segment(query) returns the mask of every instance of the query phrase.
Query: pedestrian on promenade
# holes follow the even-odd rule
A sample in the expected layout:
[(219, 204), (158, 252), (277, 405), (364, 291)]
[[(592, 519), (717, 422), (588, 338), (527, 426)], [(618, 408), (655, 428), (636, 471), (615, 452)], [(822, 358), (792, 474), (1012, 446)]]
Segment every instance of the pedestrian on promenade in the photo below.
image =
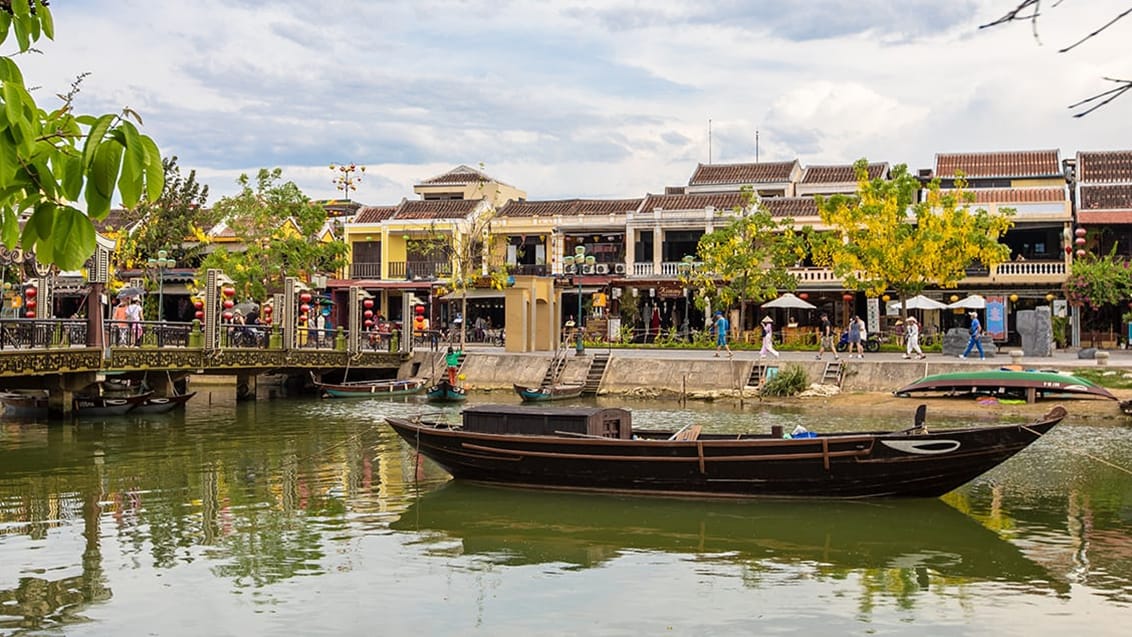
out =
[(714, 313), (715, 321), (713, 328), (716, 333), (716, 337), (717, 347), (714, 356), (719, 358), (719, 353), (721, 349), (726, 349), (729, 359), (733, 356), (728, 344), (729, 322), (722, 312), (718, 310)]
[(144, 319), (143, 314), (140, 297), (133, 297), (126, 310), (129, 333), (130, 345), (139, 346), (141, 345), (143, 327), (142, 323)]
[(969, 330), (969, 341), (965, 350), (959, 357), (961, 360), (967, 358), (973, 347), (978, 350), (980, 360), (985, 359), (985, 355), (981, 342), (981, 335), (982, 331), (981, 324), (978, 318), (977, 312), (972, 311), (968, 313), (971, 319)]
[(908, 359), (912, 357), (913, 351), (917, 354), (916, 359), (922, 359), (926, 358), (919, 344), (919, 338), (920, 330), (918, 322), (915, 317), (909, 317), (905, 324), (906, 352), (902, 357)]
[(773, 347), (773, 319), (769, 316), (765, 316), (762, 322), (763, 335), (762, 346), (760, 353), (760, 358), (766, 358), (767, 353), (773, 354), (776, 358), (780, 356), (779, 352)]
[(819, 334), (820, 340), (819, 351), (816, 357), (817, 360), (821, 360), (823, 354), (827, 349), (834, 354), (835, 360), (839, 360), (839, 356), (836, 352), (833, 339), (832, 325), (827, 312), (822, 312), (820, 316), (820, 321)]
[[(847, 339), (848, 343), (849, 358), (854, 358), (856, 357), (863, 358), (863, 350), (861, 346), (861, 322), (859, 318), (855, 316), (850, 319), (847, 331), (848, 335)], [(856, 352), (861, 349), (859, 356)]]

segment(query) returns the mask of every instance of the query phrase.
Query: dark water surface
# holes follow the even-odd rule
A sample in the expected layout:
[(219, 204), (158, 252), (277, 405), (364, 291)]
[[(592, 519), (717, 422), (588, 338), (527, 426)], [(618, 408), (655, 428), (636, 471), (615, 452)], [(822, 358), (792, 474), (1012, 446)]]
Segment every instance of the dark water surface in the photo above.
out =
[[(979, 635), (1128, 635), (1132, 612), (1132, 429), (1122, 425), (1064, 424), (1026, 451), (982, 478), (939, 500), (851, 502), (714, 502), (540, 493), (452, 484), (441, 469), (414, 456), (381, 421), (382, 416), (438, 411), (420, 402), (282, 399), (236, 404), (225, 388), (204, 388), (184, 413), (55, 426), (0, 419), (0, 635), (659, 635), (838, 634)], [(643, 402), (630, 403), (635, 425), (658, 428), (700, 422), (710, 431), (768, 431), (771, 423), (822, 430), (904, 428), (910, 414), (870, 419), (834, 414), (819, 420), (796, 412)], [(516, 402), (510, 395), (495, 394), (490, 400)]]

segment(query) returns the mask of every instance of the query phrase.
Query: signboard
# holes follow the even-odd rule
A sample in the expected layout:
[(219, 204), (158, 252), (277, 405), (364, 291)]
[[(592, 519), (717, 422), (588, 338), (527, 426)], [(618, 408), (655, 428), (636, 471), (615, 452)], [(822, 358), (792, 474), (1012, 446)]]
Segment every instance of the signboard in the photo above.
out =
[(880, 332), (880, 327), (879, 323), (880, 319), (879, 302), (879, 298), (866, 298), (867, 319), (866, 319), (868, 334), (876, 334)]
[(994, 341), (1006, 341), (1008, 332), (1006, 310), (1005, 304), (1007, 300), (1002, 296), (986, 296), (985, 324), (984, 328), (986, 333), (990, 335)]

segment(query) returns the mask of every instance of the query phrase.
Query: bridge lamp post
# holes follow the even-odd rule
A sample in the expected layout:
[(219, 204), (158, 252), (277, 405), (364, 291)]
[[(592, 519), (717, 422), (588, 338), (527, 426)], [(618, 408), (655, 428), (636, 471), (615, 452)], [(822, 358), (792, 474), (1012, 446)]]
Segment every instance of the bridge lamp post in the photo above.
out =
[(685, 302), (683, 326), (683, 329), (686, 339), (689, 331), (689, 310), (690, 300), (689, 289), (687, 283), (694, 266), (694, 258), (690, 255), (685, 255), (678, 265), (678, 269), (683, 285), (683, 294)]
[(595, 257), (591, 255), (586, 255), (585, 245), (578, 245), (575, 249), (575, 254), (564, 257), (563, 261), (566, 266), (575, 266), (574, 278), (577, 283), (578, 307), (575, 326), (576, 334), (576, 352), (579, 354), (584, 353), (585, 349), (581, 327), (582, 325), (582, 281), (580, 277), (584, 265), (594, 265), (596, 261)]
[(169, 268), (175, 267), (176, 263), (175, 259), (171, 258), (166, 250), (162, 249), (158, 251), (156, 258), (149, 258), (147, 261), (148, 266), (154, 269), (157, 273), (159, 289), (158, 314), (158, 320), (164, 321), (163, 288), (165, 274)]

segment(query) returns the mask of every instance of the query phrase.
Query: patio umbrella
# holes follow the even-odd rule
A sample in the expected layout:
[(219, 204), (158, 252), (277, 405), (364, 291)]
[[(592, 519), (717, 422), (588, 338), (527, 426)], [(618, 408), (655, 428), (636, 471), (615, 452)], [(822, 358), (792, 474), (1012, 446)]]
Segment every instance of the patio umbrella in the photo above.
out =
[[(941, 310), (949, 307), (945, 304), (922, 295), (917, 295), (906, 300), (906, 305), (909, 310)], [(903, 308), (901, 302), (891, 302), (886, 304), (886, 307), (891, 307), (899, 310)]]
[(764, 308), (795, 309), (816, 309), (816, 306), (802, 299), (791, 293), (785, 293), (777, 298), (761, 305)]
[(259, 310), (259, 305), (252, 301), (245, 301), (234, 305), (233, 310), (239, 310), (242, 314), (246, 315), (253, 310)]
[(986, 303), (984, 297), (977, 295), (970, 295), (965, 298), (950, 304), (946, 307), (953, 309), (961, 308), (974, 309), (985, 309)]
[(117, 298), (133, 297), (144, 295), (144, 290), (135, 286), (125, 286), (117, 294)]

